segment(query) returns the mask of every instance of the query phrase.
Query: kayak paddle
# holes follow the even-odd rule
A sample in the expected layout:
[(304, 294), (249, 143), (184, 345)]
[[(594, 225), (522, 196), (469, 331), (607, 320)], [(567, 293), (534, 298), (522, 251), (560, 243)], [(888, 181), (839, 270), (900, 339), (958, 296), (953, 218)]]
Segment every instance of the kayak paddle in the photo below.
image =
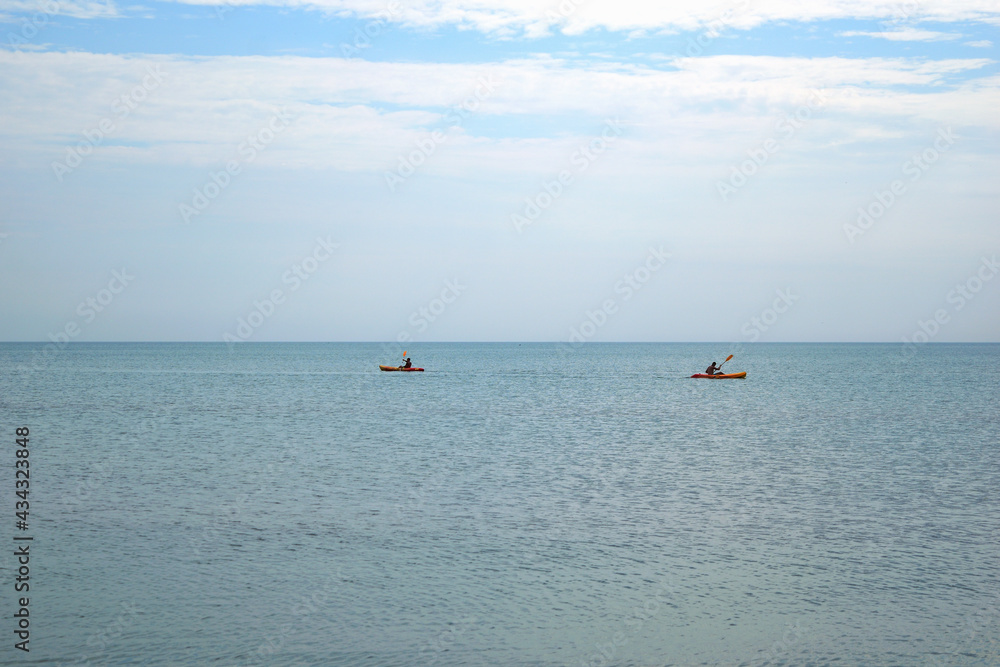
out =
[(731, 353), (718, 368), (719, 369), (721, 369), (722, 365), (723, 365), (734, 357), (733, 353), (732, 355)]

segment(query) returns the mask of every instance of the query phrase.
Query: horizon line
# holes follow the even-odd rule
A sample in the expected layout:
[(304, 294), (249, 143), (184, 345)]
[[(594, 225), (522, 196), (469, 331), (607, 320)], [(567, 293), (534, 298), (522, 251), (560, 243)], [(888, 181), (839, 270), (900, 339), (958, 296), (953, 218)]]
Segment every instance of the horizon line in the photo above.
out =
[(218, 340), (113, 340), (57, 342), (50, 340), (2, 340), (0, 344), (32, 344), (55, 345), (61, 348), (76, 345), (101, 344), (205, 344), (232, 345), (287, 344), (384, 344), (407, 346), (451, 344), (540, 344), (580, 346), (588, 345), (641, 344), (695, 344), (739, 346), (806, 344), (911, 345), (1000, 345), (1000, 341), (931, 341), (918, 343), (902, 341), (773, 341), (738, 342), (728, 341), (594, 341), (577, 342), (542, 340), (516, 340), (510, 341), (492, 340), (484, 341), (472, 340), (432, 341), (399, 343), (395, 341), (363, 340), (315, 340), (241, 341), (237, 343)]

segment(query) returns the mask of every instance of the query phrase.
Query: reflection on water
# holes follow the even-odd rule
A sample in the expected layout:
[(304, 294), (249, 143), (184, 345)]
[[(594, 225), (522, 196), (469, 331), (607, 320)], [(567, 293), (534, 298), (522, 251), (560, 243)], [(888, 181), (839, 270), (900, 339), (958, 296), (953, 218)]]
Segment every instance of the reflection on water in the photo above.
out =
[[(9, 423), (32, 428), (32, 506), (39, 566), (31, 613), (38, 659), (177, 664), (509, 665), (872, 664), (992, 664), (1000, 638), (998, 346), (926, 346), (906, 373), (883, 373), (897, 345), (749, 345), (726, 367), (750, 372), (743, 381), (700, 381), (686, 378), (728, 352), (711, 345), (589, 345), (561, 354), (554, 345), (434, 344), (408, 350), (425, 374), (378, 373), (381, 345), (103, 345), (71, 345), (43, 370), (0, 377), (0, 403)], [(31, 360), (32, 345), (1, 345), (4, 366)]]

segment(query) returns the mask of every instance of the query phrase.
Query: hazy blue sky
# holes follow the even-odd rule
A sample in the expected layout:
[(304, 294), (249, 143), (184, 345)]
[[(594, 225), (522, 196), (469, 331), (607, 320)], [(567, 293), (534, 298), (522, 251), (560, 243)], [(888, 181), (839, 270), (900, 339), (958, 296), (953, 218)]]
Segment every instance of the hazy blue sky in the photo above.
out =
[(681, 2), (477, 0), (248, 0), (120, 3), (79, 0), (0, 0), (0, 340), (163, 340), (280, 340), (901, 341), (924, 329), (923, 341), (1000, 341), (1000, 71), (996, 61), (1000, 5), (979, 0), (851, 1), (736, 0), (702, 10)]

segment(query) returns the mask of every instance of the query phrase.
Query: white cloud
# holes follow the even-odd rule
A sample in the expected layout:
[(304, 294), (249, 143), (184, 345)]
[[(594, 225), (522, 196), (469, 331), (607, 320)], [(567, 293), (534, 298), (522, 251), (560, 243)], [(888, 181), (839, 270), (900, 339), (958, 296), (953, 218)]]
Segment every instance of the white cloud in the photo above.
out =
[[(475, 111), (477, 120), (503, 119), (504, 131), (477, 130), (475, 119), (451, 132), (445, 157), (436, 158), (430, 170), (479, 162), (518, 171), (526, 164), (544, 167), (572, 149), (592, 124), (595, 132), (606, 117), (619, 116), (630, 129), (622, 143), (644, 160), (657, 161), (683, 147), (683, 155), (701, 160), (752, 140), (754, 128), (768, 125), (775, 116), (797, 110), (817, 88), (825, 95), (826, 141), (837, 143), (866, 140), (876, 128), (897, 128), (916, 123), (1000, 128), (994, 109), (1000, 106), (1000, 77), (981, 77), (948, 86), (950, 75), (967, 75), (992, 61), (984, 59), (922, 60), (727, 56), (675, 59), (672, 69), (605, 67), (584, 69), (571, 62), (543, 58), (482, 64), (399, 63), (332, 58), (124, 56), (86, 53), (0, 53), (0, 89), (6, 91), (0, 130), (6, 148), (3, 162), (61, 159), (68, 148), (107, 118), (116, 127), (91, 160), (213, 166), (233, 157), (241, 141), (264, 126), (275, 109), (288, 108), (297, 119), (260, 157), (262, 164), (375, 171), (389, 167), (432, 128), (445, 127), (444, 114), (474, 93), (482, 77), (493, 79), (496, 88)], [(159, 66), (165, 80), (122, 119), (111, 104), (139, 86), (150, 66)], [(540, 134), (532, 126), (540, 118), (575, 118), (573, 127)]]
[[(113, 0), (0, 0), (0, 12), (10, 12), (24, 16), (47, 17), (61, 15), (84, 19), (107, 18), (114, 18), (121, 16)], [(37, 26), (41, 18), (35, 21)]]
[[(622, 274), (606, 259), (610, 252), (643, 253), (649, 239), (666, 239), (688, 257), (740, 257), (741, 264), (721, 260), (701, 273), (688, 270), (662, 284), (691, 303), (711, 301), (729, 285), (743, 285), (733, 303), (773, 292), (772, 278), (800, 257), (803, 265), (828, 267), (807, 285), (831, 284), (828, 275), (856, 276), (816, 319), (831, 322), (855, 310), (858, 291), (884, 280), (904, 291), (932, 269), (947, 291), (950, 268), (942, 259), (978, 255), (995, 237), (997, 153), (989, 139), (1000, 129), (1000, 75), (979, 73), (990, 59), (824, 58), (737, 56), (666, 59), (660, 68), (540, 57), (478, 64), (379, 62), (336, 58), (132, 56), (71, 52), (0, 52), (0, 165), (6, 185), (5, 215), (14, 230), (33, 231), (45, 240), (20, 250), (6, 272), (32, 287), (33, 302), (42, 304), (94, 268), (96, 256), (140, 258), (155, 290), (141, 299), (158, 309), (151, 322), (178, 322), (167, 337), (218, 337), (260, 292), (241, 276), (281, 275), (288, 263), (243, 252), (242, 239), (260, 245), (298, 236), (313, 226), (346, 235), (352, 243), (328, 283), (310, 284), (310, 294), (340, 321), (363, 323), (364, 329), (290, 327), (267, 335), (358, 338), (388, 336), (371, 319), (371, 302), (387, 302), (404, 285), (441, 284), (432, 271), (453, 270), (452, 258), (462, 257), (478, 285), (506, 285), (514, 265), (526, 285), (547, 285), (545, 290), (497, 293), (473, 304), (470, 322), (486, 316), (516, 324), (502, 335), (531, 339), (547, 335), (530, 317), (565, 334), (551, 302), (591, 304), (571, 267), (603, 289)], [(901, 163), (926, 149), (944, 127), (961, 139), (847, 258), (842, 226), (901, 173)], [(607, 116), (619, 116), (625, 133), (532, 228), (503, 251), (513, 214), (561, 169), (573, 168), (569, 156), (598, 133)], [(236, 147), (284, 106), (294, 119), (193, 226), (181, 229), (177, 206), (237, 154)], [(472, 118), (448, 139), (403, 190), (390, 195), (382, 175), (476, 88), (478, 78), (493, 75), (498, 85)], [(732, 201), (721, 201), (715, 186), (767, 139), (780, 141), (780, 148)], [(106, 120), (115, 127), (63, 184), (57, 184), (49, 165)], [(150, 67), (160, 66), (164, 79), (123, 119), (111, 105), (140, 86)], [(801, 109), (817, 87), (827, 101), (804, 116), (804, 126), (788, 138), (774, 122)], [(226, 299), (236, 304), (217, 330), (187, 328), (194, 312), (217, 312)], [(374, 258), (399, 237), (411, 248), (389, 272)], [(913, 321), (878, 304), (863, 320), (891, 332), (892, 318)], [(109, 338), (166, 337), (153, 326), (106, 331)], [(56, 306), (5, 321), (66, 321)], [(858, 275), (858, 261), (876, 262), (884, 273)], [(497, 337), (473, 327), (443, 337)], [(153, 226), (177, 228), (174, 236), (142, 233)], [(177, 293), (191, 294), (182, 304), (163, 306)], [(653, 310), (662, 314), (684, 310), (659, 304)], [(721, 338), (706, 329), (685, 337)], [(46, 329), (25, 329), (21, 336), (44, 336)], [(128, 234), (91, 233), (104, 229), (135, 230)], [(580, 321), (572, 306), (567, 327)], [(501, 259), (482, 252), (484, 241)], [(538, 250), (529, 262), (522, 249)]]
[(909, 27), (894, 30), (877, 32), (857, 31), (849, 31), (841, 32), (840, 35), (845, 37), (862, 36), (886, 39), (892, 41), (947, 41), (961, 38), (963, 35), (956, 33), (947, 33), (924, 30)]
[(978, 48), (990, 48), (993, 46), (993, 42), (989, 40), (979, 40), (975, 41), (965, 42), (963, 45)]
[(534, 0), (362, 0), (182, 0), (190, 4), (267, 5), (316, 9), (334, 14), (364, 16), (389, 15), (391, 21), (422, 28), (457, 26), (499, 36), (525, 35), (536, 36), (556, 30), (575, 35), (596, 28), (627, 32), (663, 30), (668, 31), (706, 29), (715, 34), (727, 28), (746, 29), (770, 23), (786, 21), (807, 22), (832, 19), (968, 21), (997, 21), (1000, 17), (1000, 8), (986, 0), (923, 0), (918, 3), (903, 3), (898, 0), (817, 0), (807, 3), (794, 0), (735, 0), (717, 7), (699, 8), (680, 0), (653, 2), (646, 0), (564, 0), (540, 3)]

